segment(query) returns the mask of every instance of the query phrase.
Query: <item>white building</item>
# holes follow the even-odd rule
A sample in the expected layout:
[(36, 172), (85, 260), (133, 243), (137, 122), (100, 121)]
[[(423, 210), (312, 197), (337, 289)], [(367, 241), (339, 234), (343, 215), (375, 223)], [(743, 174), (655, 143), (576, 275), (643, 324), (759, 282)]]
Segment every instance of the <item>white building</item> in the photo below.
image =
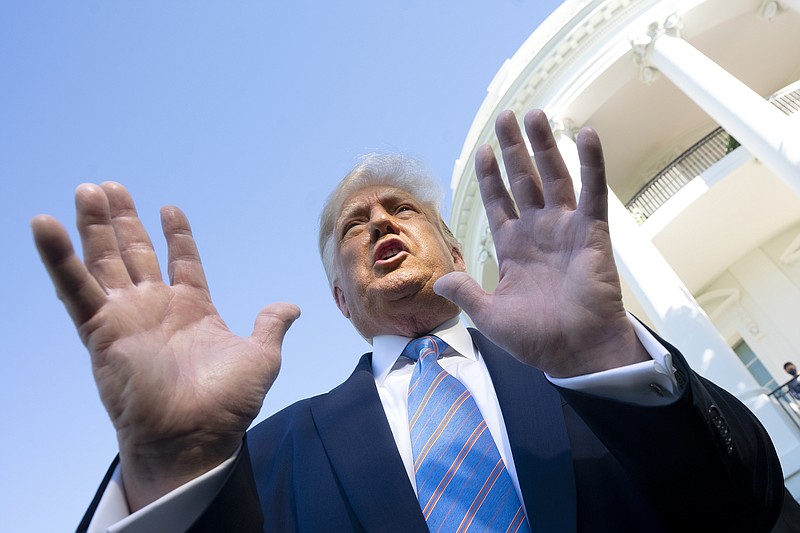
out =
[(800, 0), (567, 0), (499, 70), (470, 130), (452, 179), (454, 195), (451, 228), (463, 244), (469, 271), (490, 291), (498, 277), (491, 240), (474, 175), (474, 150), (483, 143), (496, 144), (493, 128), (496, 113), (509, 108), (521, 115), (536, 106), (547, 112), (569, 165), (574, 169), (577, 158), (573, 138), (579, 127), (590, 125), (599, 131), (605, 150), (611, 200), (611, 230), (627, 308), (681, 349), (695, 370), (732, 392), (754, 410), (771, 433), (779, 453), (789, 489), (800, 497), (800, 430), (788, 400), (767, 395), (789, 378), (782, 369), (785, 361), (800, 363), (800, 82)]

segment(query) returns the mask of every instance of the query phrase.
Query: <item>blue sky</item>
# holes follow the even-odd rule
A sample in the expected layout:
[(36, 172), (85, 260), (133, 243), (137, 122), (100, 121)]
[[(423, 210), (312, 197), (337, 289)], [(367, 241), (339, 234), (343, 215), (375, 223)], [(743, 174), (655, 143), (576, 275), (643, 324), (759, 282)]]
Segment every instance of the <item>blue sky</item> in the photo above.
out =
[(163, 260), (165, 253), (158, 220), (158, 206), (175, 203), (184, 209), (192, 223), (216, 306), (233, 331), (249, 335), (256, 313), (268, 302), (283, 300), (298, 303), (304, 314), (286, 336), (282, 372), (266, 399), (260, 419), (301, 398), (327, 391), (346, 377), (368, 346), (335, 309), (315, 246), (317, 215), (328, 192), (362, 154), (374, 151), (397, 152), (423, 159), (442, 183), (448, 207), (450, 174), (473, 118), (495, 73), (560, 2), (523, 0), (463, 1), (408, 0), (320, 2), (98, 1), (9, 0), (0, 4), (0, 215), (5, 260), (0, 260), (2, 345), (0, 471), (0, 515), (7, 531), (65, 531), (74, 529), (116, 450), (116, 439), (92, 380), (88, 356), (53, 290), (33, 246), (28, 221), (36, 213), (51, 213), (67, 225), (75, 239), (72, 193), (79, 182), (117, 180), (129, 187)]

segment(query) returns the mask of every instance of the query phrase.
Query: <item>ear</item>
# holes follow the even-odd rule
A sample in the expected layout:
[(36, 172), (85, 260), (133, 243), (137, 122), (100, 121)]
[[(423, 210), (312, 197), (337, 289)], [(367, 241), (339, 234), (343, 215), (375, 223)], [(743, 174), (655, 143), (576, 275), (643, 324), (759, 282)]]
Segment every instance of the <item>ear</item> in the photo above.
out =
[(466, 271), (466, 267), (465, 263), (460, 247), (456, 246), (451, 246), (451, 253), (455, 267), (456, 271), (464, 272)]
[(337, 306), (345, 317), (349, 319), (350, 315), (349, 309), (347, 305), (346, 299), (343, 291), (338, 285), (334, 284), (333, 289), (333, 293)]

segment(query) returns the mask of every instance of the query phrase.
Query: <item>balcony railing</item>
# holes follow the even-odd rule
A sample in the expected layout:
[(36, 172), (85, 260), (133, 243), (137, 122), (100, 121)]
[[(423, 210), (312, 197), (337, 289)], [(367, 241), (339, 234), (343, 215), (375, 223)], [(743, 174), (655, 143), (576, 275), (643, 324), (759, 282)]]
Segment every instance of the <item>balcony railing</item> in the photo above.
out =
[(793, 378), (771, 392), (769, 396), (773, 403), (777, 403), (794, 423), (797, 428), (800, 429), (800, 389), (797, 388), (797, 378)]
[[(720, 126), (705, 136), (673, 160), (651, 178), (647, 182), (625, 205), (640, 224), (646, 219), (684, 186), (739, 146), (738, 142)], [(783, 112), (789, 115), (800, 112), (800, 80), (769, 96), (767, 100)]]

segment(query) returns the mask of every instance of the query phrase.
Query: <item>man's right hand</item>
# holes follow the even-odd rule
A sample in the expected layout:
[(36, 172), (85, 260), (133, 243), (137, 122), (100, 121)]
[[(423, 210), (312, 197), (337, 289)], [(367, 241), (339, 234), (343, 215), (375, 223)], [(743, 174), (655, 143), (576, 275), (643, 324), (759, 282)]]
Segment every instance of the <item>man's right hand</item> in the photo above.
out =
[(212, 303), (197, 249), (186, 216), (176, 207), (164, 207), (160, 214), (169, 252), (168, 265), (170, 284), (164, 284), (153, 246), (136, 213), (136, 209), (127, 190), (117, 183), (83, 184), (76, 191), (77, 224), (83, 247), (83, 262), (77, 257), (64, 227), (49, 215), (37, 215), (31, 223), (37, 248), (57, 290), (91, 356), (93, 372), (102, 400), (117, 431), (123, 480), (132, 512), (223, 462), (234, 453), (251, 421), (257, 416), (265, 396), (279, 372), (281, 343), (287, 330), (301, 312), (294, 304), (274, 303), (259, 312), (251, 337), (238, 337), (228, 329)]

